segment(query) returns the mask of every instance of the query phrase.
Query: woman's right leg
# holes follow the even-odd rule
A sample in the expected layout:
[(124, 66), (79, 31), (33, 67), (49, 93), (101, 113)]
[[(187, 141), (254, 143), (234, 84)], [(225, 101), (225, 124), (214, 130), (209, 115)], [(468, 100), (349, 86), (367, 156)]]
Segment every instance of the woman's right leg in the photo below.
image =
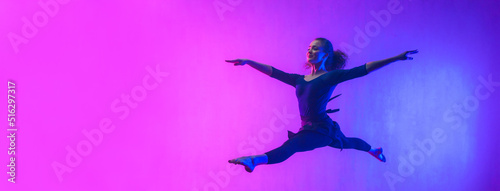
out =
[(318, 132), (312, 131), (303, 130), (298, 133), (293, 137), (289, 139), (283, 144), (279, 147), (261, 155), (249, 156), (242, 157), (234, 159), (228, 161), (229, 163), (238, 164), (245, 166), (245, 170), (249, 172), (253, 172), (254, 168), (258, 165), (265, 164), (272, 164), (279, 163), (284, 161), (297, 152), (301, 152), (313, 150), (313, 149), (328, 146), (332, 142), (331, 138)]

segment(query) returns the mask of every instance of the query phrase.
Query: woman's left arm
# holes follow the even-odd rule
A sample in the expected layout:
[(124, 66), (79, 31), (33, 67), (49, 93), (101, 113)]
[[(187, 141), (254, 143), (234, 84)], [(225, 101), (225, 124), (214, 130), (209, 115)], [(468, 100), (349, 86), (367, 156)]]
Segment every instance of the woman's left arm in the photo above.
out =
[(418, 50), (414, 50), (410, 51), (406, 51), (396, 56), (381, 60), (377, 61), (370, 62), (366, 63), (366, 69), (368, 73), (369, 73), (389, 64), (390, 63), (400, 60), (411, 60), (414, 58), (407, 56), (410, 54), (414, 54), (418, 53)]

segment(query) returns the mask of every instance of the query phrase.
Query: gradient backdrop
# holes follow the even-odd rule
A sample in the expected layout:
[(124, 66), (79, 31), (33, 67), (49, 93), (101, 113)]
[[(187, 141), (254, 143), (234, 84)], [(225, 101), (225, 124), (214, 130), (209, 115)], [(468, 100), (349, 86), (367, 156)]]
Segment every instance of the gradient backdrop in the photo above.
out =
[[(244, 190), (490, 190), (500, 189), (499, 139), (500, 73), (498, 51), (500, 26), (499, 1), (448, 0), (444, 1), (399, 0), (354, 1), (306, 0), (290, 1), (211, 0), (201, 1), (161, 0), (130, 1), (21, 0), (0, 2), (0, 60), (1, 105), (3, 118), (7, 117), (7, 81), (15, 82), (16, 97), (15, 184), (8, 182), (9, 158), (8, 122), (3, 120), (0, 140), (1, 190), (185, 190), (189, 191)], [(334, 93), (343, 95), (329, 104), (329, 108), (340, 108), (340, 112), (330, 115), (338, 122), (346, 135), (362, 138), (375, 147), (383, 147), (388, 163), (382, 163), (360, 151), (323, 148), (297, 154), (280, 164), (259, 167), (250, 175), (240, 166), (228, 165), (227, 159), (266, 152), (282, 144), (287, 138), (286, 130), (296, 131), (301, 127), (297, 101), (292, 87), (266, 76), (247, 66), (238, 67), (225, 63), (224, 59), (247, 58), (271, 65), (290, 73), (309, 74), (304, 65), (308, 45), (316, 36), (331, 39), (336, 49), (346, 50), (350, 57), (346, 68), (352, 68), (368, 62), (394, 56), (407, 50), (420, 49), (412, 61), (398, 62), (366, 76), (339, 85)]]

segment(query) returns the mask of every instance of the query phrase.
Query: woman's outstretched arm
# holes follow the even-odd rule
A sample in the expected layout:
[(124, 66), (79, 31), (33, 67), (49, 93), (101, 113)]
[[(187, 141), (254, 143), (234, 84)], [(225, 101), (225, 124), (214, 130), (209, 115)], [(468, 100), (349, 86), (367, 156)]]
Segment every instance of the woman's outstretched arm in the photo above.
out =
[(287, 73), (268, 65), (245, 59), (236, 59), (234, 60), (226, 60), (226, 62), (234, 63), (235, 66), (247, 64), (261, 72), (271, 77), (279, 80), (285, 83), (295, 87), (296, 86), (296, 82), (300, 75)]
[(269, 76), (271, 76), (272, 72), (272, 67), (268, 65), (256, 62), (251, 60), (245, 59), (236, 59), (234, 60), (224, 60), (227, 62), (234, 63), (235, 66), (239, 65), (243, 65), (247, 64), (257, 70)]
[(406, 51), (401, 54), (398, 55), (393, 57), (377, 61), (370, 62), (366, 63), (366, 69), (368, 73), (369, 73), (378, 69), (389, 64), (390, 63), (400, 60), (410, 60), (414, 59), (412, 57), (408, 57), (409, 54), (413, 54), (418, 53), (418, 50), (413, 50), (411, 51)]

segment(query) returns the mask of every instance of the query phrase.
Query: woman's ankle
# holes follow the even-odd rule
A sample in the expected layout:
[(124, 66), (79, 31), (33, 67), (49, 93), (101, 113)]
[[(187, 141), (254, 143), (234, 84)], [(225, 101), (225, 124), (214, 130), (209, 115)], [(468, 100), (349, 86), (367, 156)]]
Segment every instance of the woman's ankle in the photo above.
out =
[(253, 162), (255, 166), (263, 164), (267, 164), (268, 162), (268, 158), (266, 154), (261, 154), (263, 155), (257, 155), (253, 156)]

